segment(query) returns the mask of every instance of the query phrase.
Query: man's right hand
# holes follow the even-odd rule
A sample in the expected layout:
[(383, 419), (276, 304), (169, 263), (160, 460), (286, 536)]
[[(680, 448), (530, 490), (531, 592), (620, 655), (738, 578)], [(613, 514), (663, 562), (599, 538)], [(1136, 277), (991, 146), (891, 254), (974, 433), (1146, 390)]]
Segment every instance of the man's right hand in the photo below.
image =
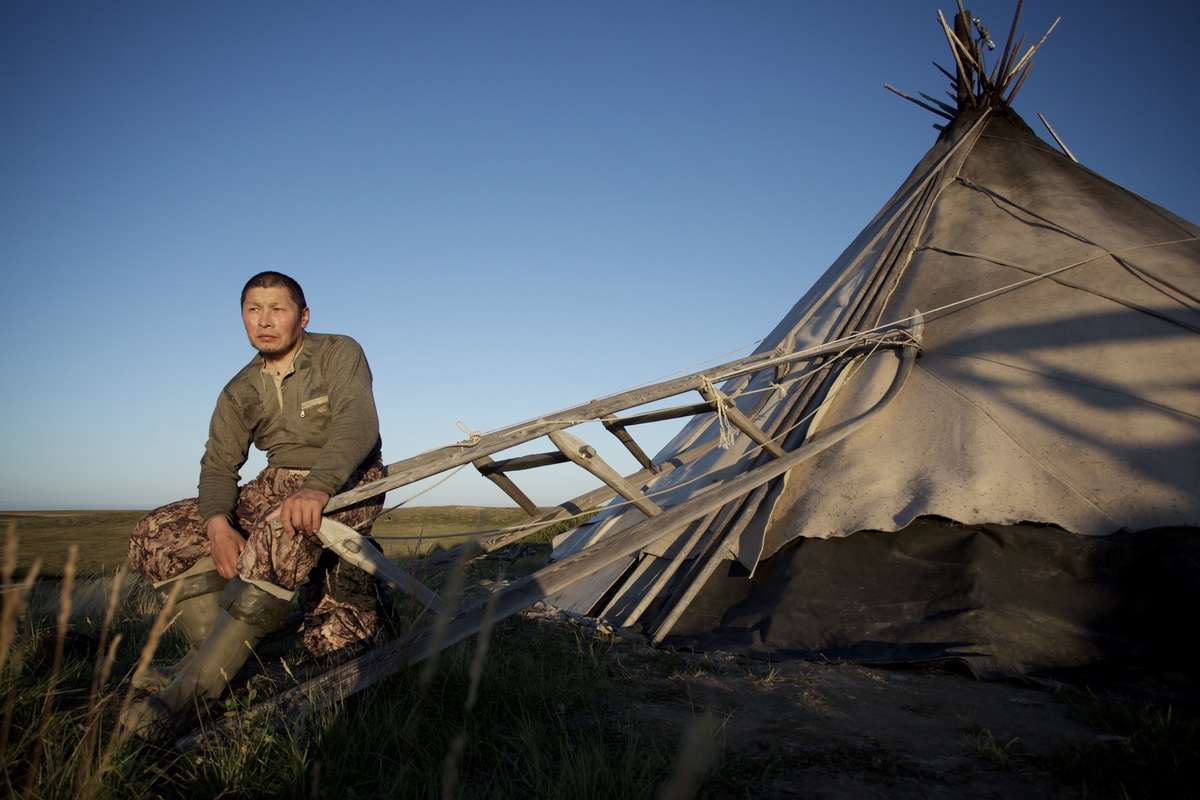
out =
[(218, 572), (223, 578), (231, 579), (237, 575), (237, 562), (246, 545), (246, 540), (231, 524), (228, 519), (221, 515), (210, 520), (207, 525), (207, 532), (212, 557)]

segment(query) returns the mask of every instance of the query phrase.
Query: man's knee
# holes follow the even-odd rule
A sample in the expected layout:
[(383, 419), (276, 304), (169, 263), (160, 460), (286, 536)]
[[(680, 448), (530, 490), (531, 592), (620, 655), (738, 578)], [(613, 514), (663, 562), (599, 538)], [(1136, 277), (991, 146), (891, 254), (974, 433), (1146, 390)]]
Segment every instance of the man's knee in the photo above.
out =
[(134, 525), (130, 535), (128, 555), (131, 568), (153, 583), (176, 577), (208, 554), (207, 536), (203, 529), (196, 500), (188, 499), (165, 505), (146, 514)]

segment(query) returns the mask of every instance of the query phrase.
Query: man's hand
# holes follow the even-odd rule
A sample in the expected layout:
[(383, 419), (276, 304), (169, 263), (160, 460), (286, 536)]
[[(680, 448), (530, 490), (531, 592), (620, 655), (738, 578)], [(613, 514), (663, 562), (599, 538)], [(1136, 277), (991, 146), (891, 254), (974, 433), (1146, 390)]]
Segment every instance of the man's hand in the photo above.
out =
[(303, 534), (315, 534), (320, 527), (324, 509), (331, 496), (318, 490), (308, 489), (301, 489), (284, 498), (278, 513), (284, 532), (290, 535)]
[(237, 562), (246, 545), (246, 539), (234, 528), (225, 516), (216, 516), (207, 523), (207, 532), (212, 557), (218, 572), (223, 578), (231, 579), (237, 575)]

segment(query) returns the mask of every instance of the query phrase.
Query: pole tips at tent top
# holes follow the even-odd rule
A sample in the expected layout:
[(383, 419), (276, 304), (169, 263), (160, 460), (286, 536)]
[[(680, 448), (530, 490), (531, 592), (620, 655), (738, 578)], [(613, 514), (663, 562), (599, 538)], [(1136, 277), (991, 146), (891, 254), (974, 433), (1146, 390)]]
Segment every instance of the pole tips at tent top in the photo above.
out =
[(928, 103), (914, 98), (885, 83), (885, 88), (951, 122), (964, 111), (979, 108), (1008, 108), (1033, 66), (1032, 58), (1059, 22), (1058, 18), (1037, 43), (1023, 52), (1024, 37), (1015, 39), (1023, 1), (1018, 1), (1008, 36), (999, 58), (988, 71), (985, 56), (997, 48), (989, 28), (982, 19), (972, 16), (959, 1), (953, 26), (949, 25), (940, 9), (936, 15), (949, 44), (955, 67), (953, 71), (934, 65), (951, 80), (950, 96), (955, 101), (953, 105), (941, 102), (921, 93)]

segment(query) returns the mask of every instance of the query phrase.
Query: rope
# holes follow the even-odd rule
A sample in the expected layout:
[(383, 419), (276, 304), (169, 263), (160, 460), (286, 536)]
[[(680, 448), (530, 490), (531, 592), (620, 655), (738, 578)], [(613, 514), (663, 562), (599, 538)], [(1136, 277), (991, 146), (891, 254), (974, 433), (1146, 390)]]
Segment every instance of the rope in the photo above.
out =
[[(408, 503), (437, 488), (452, 478), (468, 466), (467, 464), (463, 464), (447, 473), (444, 477), (422, 490), (408, 497), (389, 508), (381, 509), (381, 511), (370, 518), (372, 523), (380, 517), (392, 511), (400, 508)], [(385, 538), (414, 538), (412, 537), (382, 537)]]
[(473, 446), (482, 439), (483, 434), (479, 431), (470, 428), (461, 420), (456, 422), (456, 427), (469, 437), (462, 442), (458, 443), (460, 446), (465, 447)]
[(733, 427), (729, 420), (725, 397), (716, 388), (707, 376), (702, 376), (702, 393), (708, 397), (712, 397), (719, 433), (719, 446), (723, 449), (727, 450), (732, 446), (734, 435)]

